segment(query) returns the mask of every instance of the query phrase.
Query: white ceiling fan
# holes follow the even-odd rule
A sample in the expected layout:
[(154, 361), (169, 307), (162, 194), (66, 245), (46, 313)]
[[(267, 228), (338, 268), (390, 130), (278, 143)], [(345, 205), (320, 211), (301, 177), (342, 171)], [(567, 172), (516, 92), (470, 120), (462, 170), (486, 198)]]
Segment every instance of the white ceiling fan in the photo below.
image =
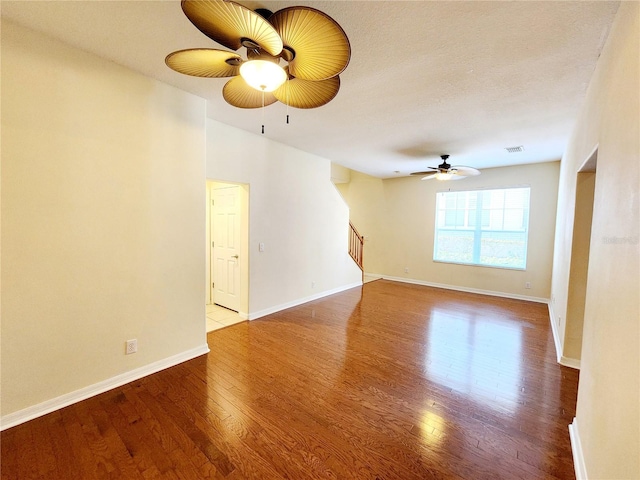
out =
[(480, 175), (480, 171), (472, 167), (462, 166), (452, 166), (447, 161), (450, 155), (441, 155), (442, 163), (436, 167), (426, 167), (431, 170), (411, 173), (412, 176), (422, 176), (421, 180), (435, 179), (443, 181), (452, 180), (459, 180), (467, 177)]

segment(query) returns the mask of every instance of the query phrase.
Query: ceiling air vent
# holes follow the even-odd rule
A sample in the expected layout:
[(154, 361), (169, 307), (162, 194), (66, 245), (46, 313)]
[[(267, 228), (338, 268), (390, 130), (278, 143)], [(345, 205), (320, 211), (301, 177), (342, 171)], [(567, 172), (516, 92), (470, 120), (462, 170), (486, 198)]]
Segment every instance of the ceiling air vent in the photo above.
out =
[(505, 149), (510, 153), (515, 153), (524, 151), (524, 147), (522, 146), (517, 146), (513, 147), (506, 147)]

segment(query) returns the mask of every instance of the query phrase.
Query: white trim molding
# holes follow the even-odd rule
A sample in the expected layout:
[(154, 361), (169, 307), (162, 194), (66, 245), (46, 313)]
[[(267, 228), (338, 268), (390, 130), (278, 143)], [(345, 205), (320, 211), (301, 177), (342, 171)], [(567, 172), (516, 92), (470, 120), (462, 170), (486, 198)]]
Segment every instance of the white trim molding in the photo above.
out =
[(290, 308), (315, 300), (353, 288), (362, 286), (362, 281), (357, 282), (332, 289), (324, 291), (314, 295), (298, 299), (248, 314), (248, 319), (253, 320)]
[(562, 356), (562, 345), (560, 339), (558, 328), (556, 321), (556, 317), (551, 300), (548, 304), (548, 308), (551, 328), (553, 335), (554, 342), (556, 351), (556, 355), (558, 363), (560, 363)]
[(420, 285), (464, 292), (498, 297), (516, 299), (548, 304), (549, 300), (545, 298), (522, 295), (493, 291), (458, 286), (436, 283), (413, 279), (383, 275), (376, 275), (383, 279), (400, 282)]
[(206, 343), (200, 346), (172, 356), (115, 376), (97, 383), (46, 401), (4, 416), (0, 418), (0, 431), (10, 428), (94, 396), (160, 371), (208, 353), (209, 349)]
[(366, 283), (372, 281), (378, 280), (383, 278), (382, 275), (371, 274), (369, 273), (364, 273), (364, 283)]
[(574, 416), (573, 423), (568, 426), (571, 444), (576, 480), (588, 480), (585, 463), (578, 427), (577, 420)]
[(551, 327), (553, 335), (556, 352), (557, 362), (562, 365), (568, 367), (580, 370), (581, 365), (580, 360), (562, 355), (562, 345), (560, 339), (556, 318), (552, 303), (548, 301), (548, 306), (550, 322)]
[(569, 357), (563, 356), (562, 355), (559, 361), (561, 365), (575, 369), (580, 370), (581, 366), (581, 364), (580, 360)]

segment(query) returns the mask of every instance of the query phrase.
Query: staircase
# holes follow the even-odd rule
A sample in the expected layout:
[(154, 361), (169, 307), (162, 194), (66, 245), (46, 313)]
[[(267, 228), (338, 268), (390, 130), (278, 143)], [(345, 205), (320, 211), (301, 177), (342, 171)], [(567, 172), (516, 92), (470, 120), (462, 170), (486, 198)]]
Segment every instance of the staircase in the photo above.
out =
[(363, 284), (364, 282), (363, 254), (363, 247), (364, 241), (363, 236), (359, 234), (357, 230), (354, 226), (350, 220), (349, 225), (350, 228), (349, 233), (349, 254), (361, 270), (362, 274)]

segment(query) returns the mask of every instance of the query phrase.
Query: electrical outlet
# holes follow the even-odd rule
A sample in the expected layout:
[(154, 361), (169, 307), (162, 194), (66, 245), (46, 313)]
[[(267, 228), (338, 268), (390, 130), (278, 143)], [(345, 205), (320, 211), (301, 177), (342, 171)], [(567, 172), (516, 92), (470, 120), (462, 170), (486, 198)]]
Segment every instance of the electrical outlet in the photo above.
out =
[(525, 282), (525, 289), (530, 289), (531, 287), (531, 283), (529, 282)]
[(131, 339), (133, 340), (128, 340), (126, 341), (126, 345), (125, 354), (127, 355), (132, 354), (137, 352), (137, 339)]
[(409, 269), (410, 268), (406, 267), (405, 266), (404, 273), (409, 273)]
[(311, 288), (314, 288), (315, 286), (315, 281), (312, 281), (311, 284)]
[(264, 252), (265, 246), (266, 245), (262, 242), (260, 242), (259, 245), (259, 252)]

